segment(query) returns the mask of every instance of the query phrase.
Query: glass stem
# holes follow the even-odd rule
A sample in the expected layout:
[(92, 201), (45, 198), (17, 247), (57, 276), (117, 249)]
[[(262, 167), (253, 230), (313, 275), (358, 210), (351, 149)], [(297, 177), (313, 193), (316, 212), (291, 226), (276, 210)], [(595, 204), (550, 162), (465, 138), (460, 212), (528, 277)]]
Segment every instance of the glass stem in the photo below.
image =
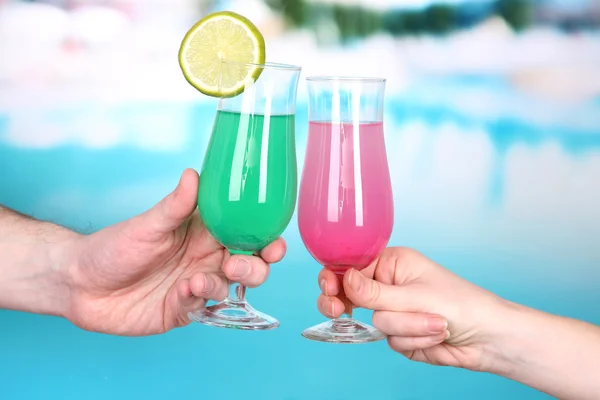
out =
[(346, 297), (342, 287), (341, 291), (340, 296), (344, 304), (344, 310), (342, 314), (338, 319), (352, 319), (353, 309), (353, 305), (350, 300)]
[(246, 288), (245, 286), (236, 282), (231, 282), (229, 285), (229, 292), (228, 296), (227, 301), (233, 303), (242, 303), (246, 302), (245, 298)]
[[(236, 282), (229, 282), (229, 291), (228, 296), (226, 300), (231, 303), (244, 303), (246, 302), (245, 298), (246, 290), (245, 286)], [(239, 250), (227, 249), (231, 255), (239, 255), (252, 256), (253, 252)]]
[(353, 310), (353, 306), (351, 302), (346, 298), (344, 296), (344, 303), (345, 307), (344, 311), (340, 317), (338, 318), (343, 319), (352, 319)]
[(333, 326), (334, 330), (339, 331), (347, 331), (350, 327), (349, 323), (352, 319), (353, 306), (349, 299), (345, 295), (343, 287), (343, 275), (338, 275), (340, 282), (340, 292), (338, 297), (343, 301), (345, 307), (343, 312), (341, 316), (337, 318), (333, 319)]

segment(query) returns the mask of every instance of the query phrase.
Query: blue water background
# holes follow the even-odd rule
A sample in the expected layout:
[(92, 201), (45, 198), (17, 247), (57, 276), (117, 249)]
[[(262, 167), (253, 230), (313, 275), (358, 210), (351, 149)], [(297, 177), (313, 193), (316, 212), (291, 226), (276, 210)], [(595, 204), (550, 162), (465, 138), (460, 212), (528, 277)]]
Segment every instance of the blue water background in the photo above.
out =
[[(433, 83), (419, 82), (402, 94), (388, 98), (386, 109), (386, 137), (395, 192), (396, 220), (391, 245), (412, 246), (464, 277), (511, 300), (549, 311), (600, 324), (600, 201), (600, 122), (596, 117), (600, 100), (578, 106), (590, 123), (579, 125), (557, 120), (548, 125), (523, 113), (484, 115), (457, 108), (451, 101), (436, 101), (430, 97)], [(256, 307), (281, 319), (281, 328), (268, 332), (240, 332), (193, 325), (161, 336), (138, 338), (124, 338), (85, 332), (60, 319), (0, 310), (0, 399), (149, 399), (172, 398), (201, 399), (507, 399), (544, 399), (549, 397), (516, 383), (491, 375), (413, 363), (388, 349), (385, 342), (358, 346), (339, 346), (310, 342), (300, 337), (301, 330), (323, 320), (316, 310), (318, 265), (303, 248), (295, 219), (284, 235), (290, 245), (286, 259), (274, 267), (268, 283), (249, 292), (249, 299)], [(147, 125), (131, 123), (161, 113), (160, 129), (166, 136), (184, 128), (185, 143), (179, 150), (159, 151), (125, 143), (102, 149), (70, 143), (38, 149), (17, 144), (8, 136), (19, 115), (0, 112), (0, 204), (89, 233), (148, 209), (174, 187), (183, 168), (200, 168), (216, 104), (209, 102), (178, 104), (158, 102), (121, 105), (103, 109), (103, 116), (132, 137), (144, 135)], [(473, 88), (493, 91), (540, 109), (535, 99), (527, 99), (501, 80), (464, 77), (435, 83), (436, 91), (459, 95)], [(37, 110), (35, 117), (63, 130), (75, 129), (79, 115), (92, 112), (94, 105)], [(302, 165), (307, 128), (305, 103), (298, 105), (297, 130), (299, 161)], [(356, 316), (368, 322), (370, 313), (358, 310)]]

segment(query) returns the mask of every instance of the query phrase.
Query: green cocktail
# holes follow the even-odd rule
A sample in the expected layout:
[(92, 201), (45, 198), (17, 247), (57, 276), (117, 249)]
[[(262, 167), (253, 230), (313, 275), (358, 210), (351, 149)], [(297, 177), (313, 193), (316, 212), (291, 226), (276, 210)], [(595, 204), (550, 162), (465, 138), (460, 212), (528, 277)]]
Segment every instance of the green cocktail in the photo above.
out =
[[(209, 143), (201, 170), (198, 203), (199, 212), (209, 232), (232, 254), (250, 254), (257, 253), (280, 236), (289, 224), (295, 209), (297, 194), (297, 168), (295, 138), (295, 101), (300, 68), (295, 66), (276, 64), (239, 64), (223, 61), (222, 71), (230, 75), (232, 71), (236, 71), (236, 76), (251, 76), (244, 84), (243, 90), (240, 94), (221, 97)], [(188, 314), (193, 321), (214, 326), (240, 329), (257, 330), (272, 329), (279, 325), (277, 320), (252, 308), (245, 299), (245, 289), (242, 285), (232, 284), (227, 299), (214, 305), (194, 311)], [(254, 71), (259, 70), (260, 74), (246, 73), (245, 68)]]
[(260, 250), (279, 237), (289, 223), (295, 208), (297, 193), (297, 171), (295, 141), (295, 115), (273, 115), (269, 117), (225, 111), (218, 111), (201, 173), (201, 181), (198, 200), (199, 211), (208, 230), (218, 241), (232, 253), (245, 253), (250, 254)]

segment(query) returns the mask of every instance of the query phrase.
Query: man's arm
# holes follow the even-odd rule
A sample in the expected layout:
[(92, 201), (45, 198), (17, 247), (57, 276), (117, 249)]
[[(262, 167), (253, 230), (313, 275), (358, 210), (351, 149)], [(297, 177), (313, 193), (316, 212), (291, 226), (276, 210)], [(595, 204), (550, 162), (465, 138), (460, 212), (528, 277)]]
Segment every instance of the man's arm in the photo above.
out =
[(490, 347), (493, 360), (490, 372), (515, 380), (562, 399), (586, 399), (595, 400), (600, 398), (600, 327), (581, 321), (553, 315), (508, 302), (502, 312), (497, 316)]
[(68, 312), (70, 296), (70, 288), (68, 275), (73, 244), (80, 235), (56, 225), (35, 220), (0, 206), (0, 308), (10, 309), (45, 314), (63, 316)]

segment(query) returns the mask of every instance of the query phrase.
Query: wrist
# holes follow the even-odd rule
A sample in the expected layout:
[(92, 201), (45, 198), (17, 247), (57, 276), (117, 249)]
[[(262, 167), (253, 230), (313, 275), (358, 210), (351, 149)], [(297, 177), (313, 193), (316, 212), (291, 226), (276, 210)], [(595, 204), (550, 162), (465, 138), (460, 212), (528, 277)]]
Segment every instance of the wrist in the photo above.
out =
[(68, 231), (63, 239), (48, 248), (48, 277), (52, 284), (48, 294), (49, 300), (52, 304), (52, 308), (48, 314), (62, 317), (71, 320), (72, 303), (74, 288), (73, 270), (77, 267), (80, 242), (82, 238), (81, 235)]
[(20, 218), (9, 221), (11, 232), (5, 235), (0, 235), (0, 253), (2, 257), (0, 261), (0, 308), (34, 313), (67, 317), (71, 306), (71, 272), (74, 262), (79, 235), (64, 228), (48, 223)]
[(524, 306), (502, 299), (498, 299), (497, 306), (490, 315), (491, 319), (486, 334), (485, 367), (483, 371), (513, 379), (514, 379), (521, 363), (523, 352), (526, 352), (529, 345), (528, 341), (536, 337), (535, 332), (530, 331), (536, 329), (530, 324), (536, 320), (535, 315), (536, 311)]
[(597, 399), (600, 392), (600, 384), (597, 378), (597, 373), (600, 369), (600, 328), (585, 322), (550, 314), (505, 301), (496, 319), (498, 323), (493, 326), (488, 355), (490, 360), (488, 372), (517, 381), (558, 398)]

